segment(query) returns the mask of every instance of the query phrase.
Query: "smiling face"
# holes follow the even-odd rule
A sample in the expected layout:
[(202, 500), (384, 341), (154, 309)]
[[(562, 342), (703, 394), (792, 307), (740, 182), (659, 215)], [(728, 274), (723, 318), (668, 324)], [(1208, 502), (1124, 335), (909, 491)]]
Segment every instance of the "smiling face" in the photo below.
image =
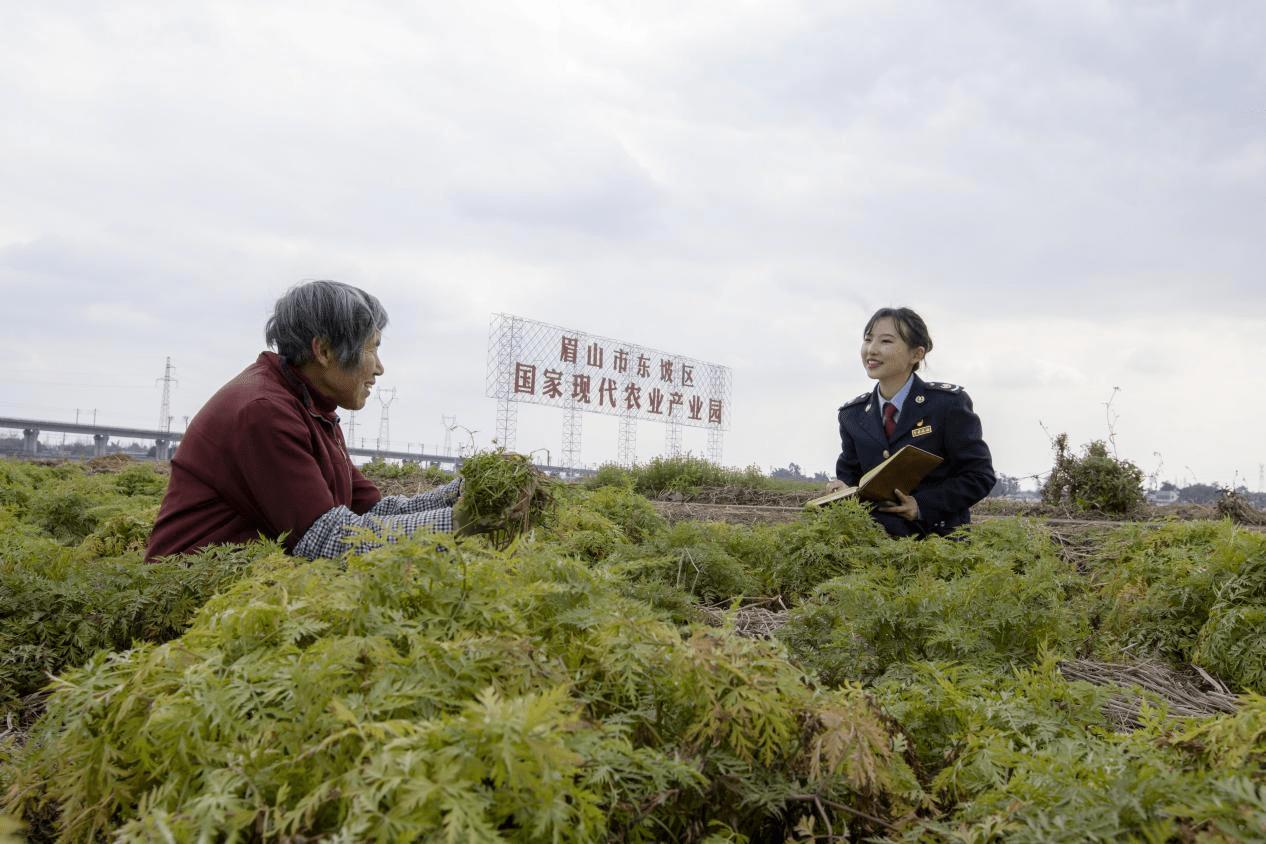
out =
[(861, 360), (868, 376), (879, 381), (881, 394), (890, 399), (909, 377), (915, 366), (923, 358), (925, 351), (923, 346), (910, 347), (899, 333), (893, 319), (888, 316), (876, 320), (864, 336), (861, 348)]
[(353, 411), (362, 409), (370, 396), (377, 376), (385, 372), (378, 353), (382, 333), (375, 331), (367, 340), (362, 350), (359, 362), (347, 368), (342, 366), (328, 343), (319, 342), (319, 350), (312, 361), (302, 369), (319, 389), (342, 408)]

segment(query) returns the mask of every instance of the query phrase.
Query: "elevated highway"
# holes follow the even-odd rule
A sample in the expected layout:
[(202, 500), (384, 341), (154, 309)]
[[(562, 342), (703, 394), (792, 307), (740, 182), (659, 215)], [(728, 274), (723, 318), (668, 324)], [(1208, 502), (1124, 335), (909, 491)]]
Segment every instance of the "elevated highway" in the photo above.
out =
[[(23, 431), (23, 453), (32, 457), (37, 456), (39, 435), (44, 432), (73, 434), (93, 437), (95, 457), (105, 455), (110, 439), (127, 439), (155, 443), (155, 456), (162, 461), (168, 459), (183, 436), (182, 432), (103, 425), (5, 417), (0, 417), (0, 429), (17, 429)], [(462, 461), (461, 456), (357, 447), (348, 447), (348, 453), (355, 457), (406, 461), (438, 466), (455, 471)], [(568, 476), (591, 474), (591, 470), (571, 469), (536, 463), (538, 468), (550, 474)]]
[[(37, 445), (40, 434), (45, 432), (92, 436), (94, 444), (94, 456), (104, 455), (111, 439), (126, 439), (155, 443), (157, 459), (168, 459), (183, 436), (183, 432), (82, 423), (71, 423), (46, 420), (0, 417), (0, 428), (19, 429), (23, 431), (24, 453), (31, 457), (37, 455)], [(416, 462), (444, 464), (455, 464), (461, 462), (459, 457), (428, 454), (419, 452), (405, 452), (352, 447), (348, 449), (350, 455), (371, 458), (378, 457)]]
[(0, 417), (0, 428), (19, 429), (23, 431), (24, 453), (30, 456), (36, 456), (39, 435), (43, 432), (53, 432), (92, 436), (94, 444), (94, 454), (98, 456), (105, 454), (110, 439), (128, 439), (154, 442), (158, 459), (167, 459), (173, 447), (182, 437), (181, 432), (81, 423), (73, 423), (5, 417)]

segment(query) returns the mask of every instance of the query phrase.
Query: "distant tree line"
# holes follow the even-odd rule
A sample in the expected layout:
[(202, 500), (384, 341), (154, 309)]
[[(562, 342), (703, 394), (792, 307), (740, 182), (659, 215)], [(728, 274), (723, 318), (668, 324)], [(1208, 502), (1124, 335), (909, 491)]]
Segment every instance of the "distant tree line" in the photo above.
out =
[(815, 481), (823, 483), (827, 483), (831, 478), (824, 472), (817, 472), (811, 477), (804, 475), (801, 466), (796, 463), (792, 462), (785, 468), (781, 468), (773, 469), (770, 473), (770, 477), (776, 479), (785, 479), (801, 481)]
[[(1227, 488), (1212, 484), (1196, 483), (1181, 487), (1171, 482), (1163, 482), (1157, 491), (1164, 493), (1172, 492), (1178, 496), (1175, 503), (1186, 504), (1213, 505)], [(1021, 479), (1001, 473), (994, 487), (990, 493), (990, 497), (1005, 497), (1018, 495), (1021, 490)], [(1266, 492), (1251, 492), (1244, 485), (1240, 485), (1233, 491), (1243, 496), (1255, 507), (1266, 509)]]
[[(1179, 503), (1214, 504), (1226, 488), (1210, 484), (1196, 483), (1181, 487), (1169, 482), (1163, 482), (1159, 488), (1161, 492), (1177, 492)], [(1266, 507), (1266, 491), (1251, 492), (1242, 484), (1233, 490), (1247, 499), (1255, 506), (1261, 508)]]

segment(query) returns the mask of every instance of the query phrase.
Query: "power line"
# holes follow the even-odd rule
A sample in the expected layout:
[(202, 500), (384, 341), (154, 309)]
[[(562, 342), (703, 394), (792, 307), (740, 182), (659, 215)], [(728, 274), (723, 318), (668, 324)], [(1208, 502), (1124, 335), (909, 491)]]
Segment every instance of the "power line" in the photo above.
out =
[(442, 415), (442, 420), (445, 428), (444, 451), (445, 455), (452, 455), (452, 432), (456, 426), (456, 416), (452, 416)]
[(377, 446), (378, 451), (388, 450), (390, 445), (389, 426), (389, 406), (396, 396), (396, 388), (394, 387), (389, 391), (389, 398), (384, 399), (384, 393), (388, 392), (380, 388), (377, 392), (379, 400), (382, 406), (381, 412), (379, 436)]
[(171, 417), (170, 412), (170, 398), (171, 386), (177, 382), (172, 375), (172, 367), (170, 355), (166, 359), (165, 373), (163, 377), (157, 380), (163, 384), (163, 389), (159, 425), (159, 430), (170, 432)]

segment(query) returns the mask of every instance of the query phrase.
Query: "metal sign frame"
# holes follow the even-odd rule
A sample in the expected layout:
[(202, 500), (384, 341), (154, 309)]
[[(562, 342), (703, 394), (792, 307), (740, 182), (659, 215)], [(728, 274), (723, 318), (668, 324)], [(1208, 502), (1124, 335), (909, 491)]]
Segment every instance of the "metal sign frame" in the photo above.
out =
[(611, 414), (620, 417), (620, 461), (632, 463), (633, 426), (639, 421), (662, 422), (667, 428), (666, 443), (671, 456), (680, 446), (680, 427), (707, 428), (710, 458), (719, 463), (721, 434), (730, 427), (731, 372), (728, 367), (576, 330), (502, 313), (492, 316), (488, 356), (487, 395), (498, 400), (498, 437), (503, 446), (512, 450), (517, 422), (517, 404), (525, 403), (549, 406), (565, 411), (563, 454), (574, 461), (579, 452), (579, 413)]

